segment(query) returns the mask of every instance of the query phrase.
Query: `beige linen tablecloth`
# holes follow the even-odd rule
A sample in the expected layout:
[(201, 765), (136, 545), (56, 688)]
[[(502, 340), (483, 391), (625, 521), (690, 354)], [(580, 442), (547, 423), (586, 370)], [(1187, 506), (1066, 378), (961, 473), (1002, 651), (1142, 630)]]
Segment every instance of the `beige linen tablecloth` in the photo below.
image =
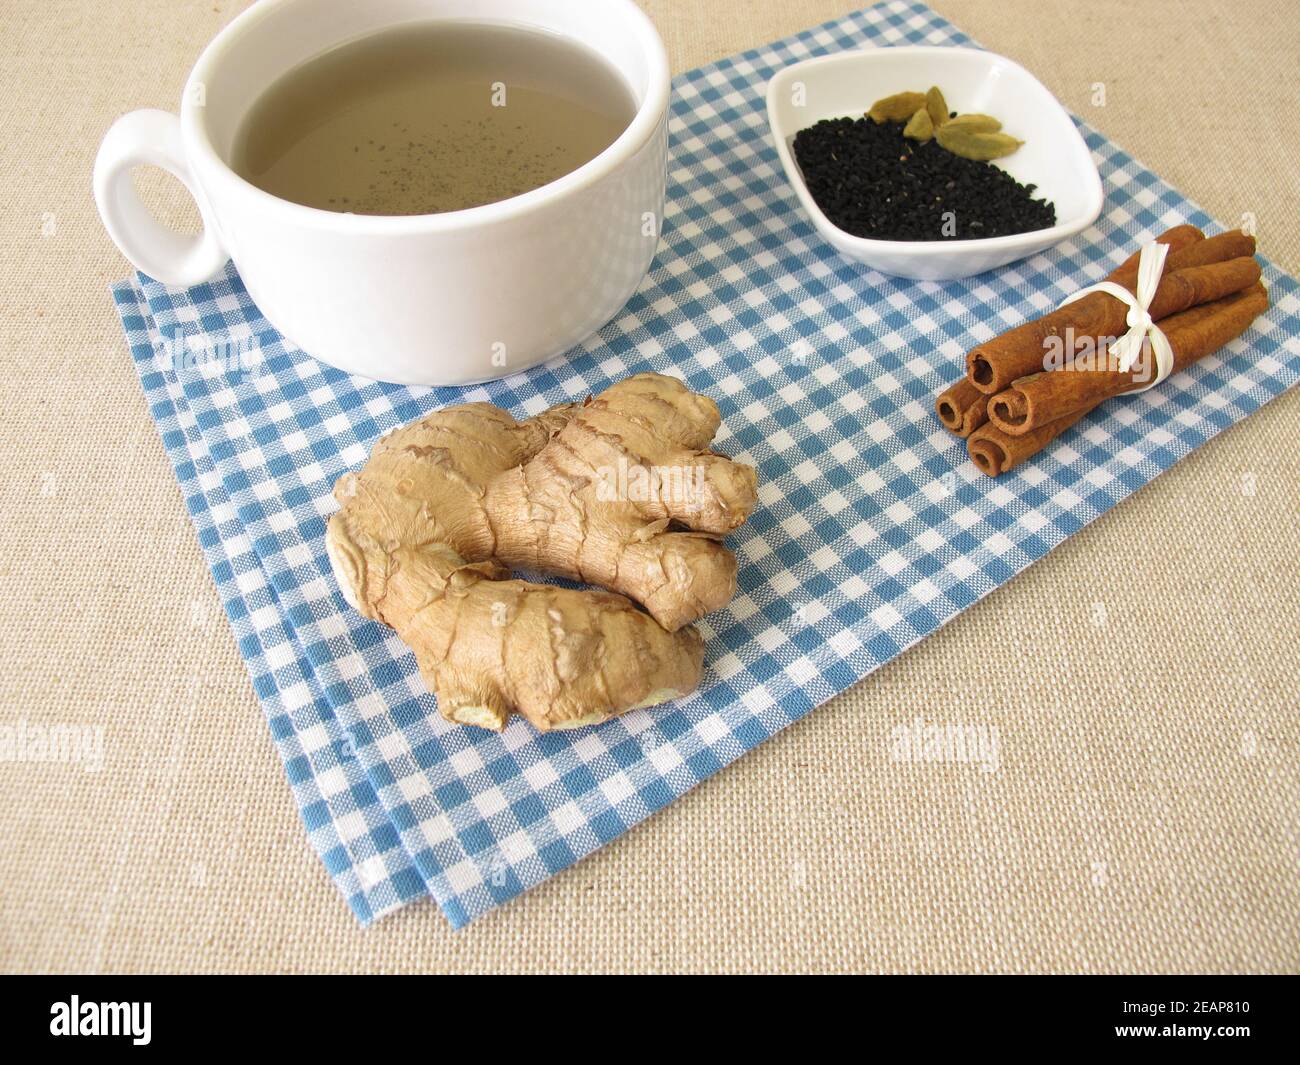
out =
[[(311, 851), (139, 386), (105, 286), (129, 271), (97, 222), (88, 188), (95, 145), (116, 114), (141, 106), (173, 107), (200, 47), (243, 6), (230, 0), (6, 0), (0, 41), (3, 341), (0, 507), (0, 721), (102, 725), (105, 767), (0, 762), (0, 968), (27, 970), (1034, 970), (1295, 970), (1300, 967), (1300, 765), (1296, 636), (1300, 631), (1298, 394), (1288, 394), (1222, 435), (948, 627), (599, 853), (458, 934), (429, 902), (360, 930)], [(1274, 2), (933, 0), (935, 7), (986, 46), (1026, 64), (1064, 102), (1226, 223), (1253, 216), (1263, 252), (1294, 273), (1300, 266), (1296, 221), (1300, 118), (1294, 105), (1300, 27)], [(843, 0), (645, 0), (679, 71), (800, 30), (851, 9)], [(892, 761), (891, 732), (917, 720), (997, 727), (999, 768)], [(144, 184), (164, 216), (188, 225), (194, 214), (178, 185), (151, 177)]]

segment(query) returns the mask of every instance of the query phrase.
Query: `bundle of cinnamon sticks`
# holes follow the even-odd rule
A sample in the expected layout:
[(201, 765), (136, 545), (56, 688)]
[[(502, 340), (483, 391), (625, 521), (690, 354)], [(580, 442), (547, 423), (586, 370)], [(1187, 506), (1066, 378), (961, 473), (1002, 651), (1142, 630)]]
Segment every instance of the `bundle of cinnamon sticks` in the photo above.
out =
[[(1148, 339), (1133, 363), (1124, 370), (1110, 345), (1127, 332), (1128, 304), (1108, 293), (1098, 290), (976, 346), (967, 354), (966, 376), (937, 397), (936, 410), (943, 424), (965, 440), (978, 469), (994, 477), (1032, 457), (1106, 399), (1146, 387), (1157, 377), (1157, 360)], [(1208, 238), (1198, 228), (1183, 224), (1156, 238), (1169, 247), (1161, 278), (1147, 310), (1170, 343), (1174, 373), (1215, 351), (1245, 331), (1269, 305), (1251, 236), (1236, 230)], [(1139, 250), (1105, 279), (1133, 292), (1137, 285)]]

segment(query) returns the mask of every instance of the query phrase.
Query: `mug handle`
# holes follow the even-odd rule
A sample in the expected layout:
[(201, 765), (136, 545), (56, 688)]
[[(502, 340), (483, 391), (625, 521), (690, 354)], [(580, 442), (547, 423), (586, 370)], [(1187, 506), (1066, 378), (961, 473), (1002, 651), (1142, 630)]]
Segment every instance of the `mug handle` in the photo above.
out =
[[(212, 279), (229, 257), (217, 239), (198, 195), (184, 155), (179, 118), (174, 114), (156, 109), (143, 109), (123, 115), (110, 128), (100, 145), (93, 171), (94, 196), (103, 224), (121, 252), (140, 270), (167, 285), (188, 286)], [(166, 170), (182, 182), (198, 204), (205, 228), (197, 235), (179, 234), (160, 224), (140, 200), (131, 179), (131, 169), (139, 165), (154, 165)]]

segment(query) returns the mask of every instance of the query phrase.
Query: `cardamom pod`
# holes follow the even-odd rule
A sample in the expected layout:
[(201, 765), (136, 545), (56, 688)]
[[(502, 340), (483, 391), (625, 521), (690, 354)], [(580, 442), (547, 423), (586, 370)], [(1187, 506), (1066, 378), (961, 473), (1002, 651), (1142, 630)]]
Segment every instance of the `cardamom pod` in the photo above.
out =
[(890, 121), (906, 121), (920, 108), (926, 107), (926, 95), (916, 92), (902, 92), (876, 101), (866, 114), (878, 124)]
[(933, 86), (927, 92), (925, 106), (934, 129), (935, 129), (949, 121), (949, 110), (942, 92), (937, 86)]
[(920, 108), (913, 114), (903, 130), (904, 137), (924, 142), (930, 140), (934, 133), (934, 127), (927, 108)]
[(953, 122), (949, 122), (935, 131), (935, 136), (940, 146), (956, 155), (970, 160), (987, 161), (1010, 155), (1022, 145), (1022, 141), (1001, 132), (975, 132), (960, 127), (954, 128)]
[(1001, 122), (992, 116), (975, 113), (967, 113), (948, 120), (945, 124), (950, 124), (957, 128), (965, 129), (970, 132), (985, 133), (997, 132), (1001, 130), (1002, 126)]

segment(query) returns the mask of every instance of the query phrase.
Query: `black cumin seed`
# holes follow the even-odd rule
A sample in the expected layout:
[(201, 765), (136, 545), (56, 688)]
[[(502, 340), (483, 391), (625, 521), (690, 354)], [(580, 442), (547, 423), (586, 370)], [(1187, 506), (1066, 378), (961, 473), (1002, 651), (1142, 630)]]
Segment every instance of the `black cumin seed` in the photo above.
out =
[(963, 159), (940, 147), (936, 141), (914, 142), (902, 137), (903, 122), (877, 124), (868, 118), (824, 120), (796, 134), (793, 150), (813, 199), (835, 225), (853, 235), (874, 239), (916, 241), (995, 237), (1049, 228), (1057, 223), (1053, 203), (1032, 198), (1036, 185), (1023, 185), (992, 163)]

